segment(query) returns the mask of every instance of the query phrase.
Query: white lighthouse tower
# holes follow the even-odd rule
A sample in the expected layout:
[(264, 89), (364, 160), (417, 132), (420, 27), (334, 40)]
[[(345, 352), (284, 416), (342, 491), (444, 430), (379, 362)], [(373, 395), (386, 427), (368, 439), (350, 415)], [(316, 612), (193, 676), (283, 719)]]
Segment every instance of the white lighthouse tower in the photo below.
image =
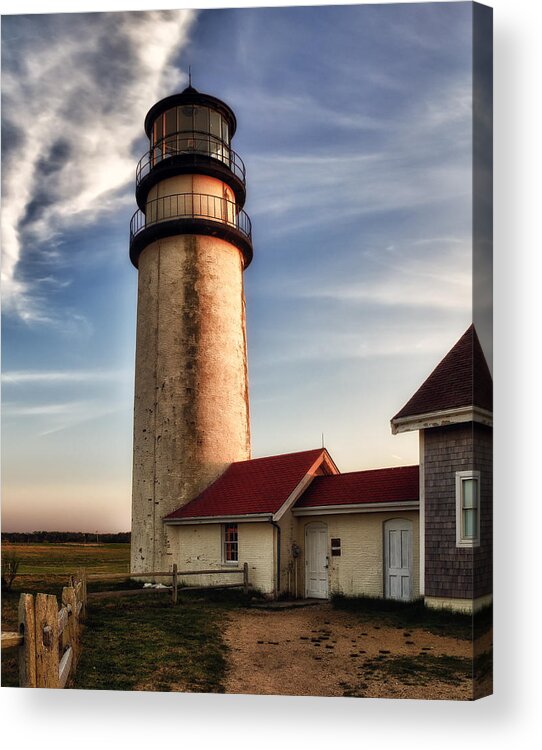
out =
[(171, 553), (163, 517), (191, 500), (223, 472), (230, 463), (250, 458), (250, 436), (243, 272), (252, 259), (251, 224), (243, 208), (246, 197), (245, 170), (242, 160), (231, 148), (237, 118), (225, 103), (190, 86), (181, 93), (159, 101), (149, 111), (144, 122), (150, 148), (138, 165), (136, 175), (136, 198), (139, 209), (132, 218), (130, 230), (130, 259), (138, 271), (138, 292), (133, 459), (131, 572), (142, 573), (169, 567)]

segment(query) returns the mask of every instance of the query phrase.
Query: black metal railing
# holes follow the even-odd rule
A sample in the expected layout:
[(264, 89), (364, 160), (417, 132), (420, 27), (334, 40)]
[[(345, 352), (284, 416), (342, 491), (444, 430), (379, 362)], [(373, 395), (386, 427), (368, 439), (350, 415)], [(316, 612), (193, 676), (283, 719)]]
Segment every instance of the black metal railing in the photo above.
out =
[(130, 224), (130, 244), (138, 234), (146, 228), (161, 222), (177, 219), (202, 219), (217, 222), (237, 230), (251, 241), (251, 224), (250, 219), (244, 210), (239, 210), (237, 204), (222, 197), (205, 194), (191, 193), (185, 193), (161, 197), (147, 202), (145, 213), (139, 210), (133, 215)]
[(185, 155), (203, 155), (216, 160), (227, 166), (230, 170), (244, 185), (246, 181), (246, 172), (244, 163), (237, 153), (226, 143), (220, 139), (207, 133), (186, 131), (171, 134), (159, 140), (140, 160), (136, 169), (136, 186), (140, 183), (158, 163), (174, 156)]

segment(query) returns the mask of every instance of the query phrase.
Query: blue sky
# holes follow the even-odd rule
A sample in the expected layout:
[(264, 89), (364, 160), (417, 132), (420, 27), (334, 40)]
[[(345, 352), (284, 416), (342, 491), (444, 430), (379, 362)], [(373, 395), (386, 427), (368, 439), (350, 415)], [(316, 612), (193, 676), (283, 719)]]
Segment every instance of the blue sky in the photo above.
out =
[(254, 261), (245, 273), (253, 455), (258, 456), (319, 446), (322, 434), (341, 471), (417, 463), (417, 434), (392, 436), (388, 422), (472, 321), (472, 146), (471, 3), (425, 4), (19, 16), (2, 18), (3, 172), (3, 529), (127, 530), (130, 523), (131, 433), (137, 273), (128, 260), (128, 225), (134, 209), (134, 167), (146, 148), (142, 120), (154, 101), (184, 88), (189, 63), (196, 88), (224, 99), (236, 112), (239, 127), (233, 145), (247, 166), (247, 210), (253, 222)]

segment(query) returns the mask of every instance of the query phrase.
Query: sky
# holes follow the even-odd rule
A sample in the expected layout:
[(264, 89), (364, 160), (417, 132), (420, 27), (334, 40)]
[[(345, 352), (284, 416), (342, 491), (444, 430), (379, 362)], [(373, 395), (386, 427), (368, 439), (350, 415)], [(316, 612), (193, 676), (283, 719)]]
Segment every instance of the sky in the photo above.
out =
[(156, 100), (185, 88), (190, 64), (195, 88), (225, 100), (236, 113), (239, 126), (232, 145), (246, 164), (248, 195), (245, 208), (253, 224), (254, 260), (245, 273), (252, 445), (253, 456), (308, 449), (325, 444), (341, 471), (418, 463), (417, 432), (392, 436), (389, 421), (472, 322), (472, 13), (470, 3), (418, 4), (4, 16), (2, 20), (2, 372), (3, 530), (127, 530), (130, 525), (132, 422), (137, 274), (128, 257), (128, 224), (135, 209), (134, 168), (148, 147), (143, 130), (144, 115)]

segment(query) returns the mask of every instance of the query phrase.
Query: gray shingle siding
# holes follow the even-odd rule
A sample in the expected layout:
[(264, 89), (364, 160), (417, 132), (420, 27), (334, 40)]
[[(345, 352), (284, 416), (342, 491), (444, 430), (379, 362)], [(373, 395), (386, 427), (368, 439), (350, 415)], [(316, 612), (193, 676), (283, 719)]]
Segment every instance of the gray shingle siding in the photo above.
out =
[[(491, 592), (492, 584), (492, 430), (476, 423), (466, 423), (425, 430), (425, 592), (426, 596), (457, 598), (475, 598)], [(480, 546), (473, 549), (456, 547), (456, 471), (480, 470), (481, 512), (480, 522), (481, 530)]]

